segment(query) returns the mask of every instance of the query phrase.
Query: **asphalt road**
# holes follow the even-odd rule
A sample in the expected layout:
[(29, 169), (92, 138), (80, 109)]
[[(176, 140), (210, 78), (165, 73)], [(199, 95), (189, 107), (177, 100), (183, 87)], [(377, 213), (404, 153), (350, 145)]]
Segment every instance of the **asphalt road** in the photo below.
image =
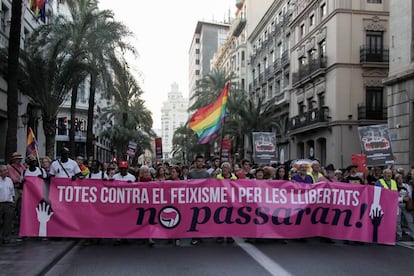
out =
[(263, 240), (252, 244), (238, 238), (234, 244), (219, 244), (210, 239), (197, 246), (192, 246), (186, 238), (180, 247), (176, 247), (164, 240), (157, 240), (156, 245), (152, 248), (137, 241), (131, 241), (127, 244), (114, 246), (112, 241), (105, 240), (95, 245), (77, 245), (48, 271), (47, 275), (165, 275), (239, 275), (259, 276), (264, 275), (370, 275), (413, 275), (414, 242), (407, 242), (394, 246), (390, 246), (366, 244), (362, 245), (355, 244), (349, 245), (339, 241), (333, 244), (323, 242), (318, 239), (308, 239), (304, 241), (290, 240), (286, 245), (275, 241)]

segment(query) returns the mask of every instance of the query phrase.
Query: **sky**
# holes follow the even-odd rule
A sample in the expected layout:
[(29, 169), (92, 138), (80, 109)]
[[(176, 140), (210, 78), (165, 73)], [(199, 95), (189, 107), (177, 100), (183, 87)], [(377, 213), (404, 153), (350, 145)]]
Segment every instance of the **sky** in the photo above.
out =
[(179, 86), (184, 98), (188, 98), (188, 53), (196, 26), (198, 21), (213, 21), (222, 22), (230, 16), (234, 18), (236, 0), (178, 0), (174, 1), (164, 0), (155, 1), (151, 0), (99, 0), (99, 6), (101, 10), (106, 9), (114, 10), (116, 20), (124, 23), (134, 34), (131, 43), (136, 47), (139, 56), (135, 59), (129, 57), (128, 61), (132, 64), (136, 76), (144, 92), (143, 97), (147, 107), (153, 114), (153, 128), (161, 129), (161, 111), (162, 103), (166, 101), (172, 85), (175, 81)]

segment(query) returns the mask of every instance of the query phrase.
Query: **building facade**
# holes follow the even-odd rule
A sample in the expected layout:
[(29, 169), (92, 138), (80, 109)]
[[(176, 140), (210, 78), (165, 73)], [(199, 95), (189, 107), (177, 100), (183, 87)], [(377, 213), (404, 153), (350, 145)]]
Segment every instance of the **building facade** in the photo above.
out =
[(390, 32), (389, 25), (389, 1), (325, 0), (296, 1), (292, 11), (289, 26), (291, 33), (290, 53), (291, 57), (291, 72), (290, 121), (289, 134), (292, 158), (317, 158), (324, 164), (331, 163), (343, 168), (351, 164), (352, 154), (362, 153), (357, 128), (361, 126), (387, 123), (387, 98), (382, 80), (388, 75), (389, 59), (388, 53)]
[(191, 100), (198, 82), (200, 80), (205, 76), (208, 75), (211, 69), (211, 61), (214, 55), (220, 47), (222, 45), (226, 42), (227, 35), (230, 25), (226, 23), (219, 23), (198, 21), (196, 26), (189, 51), (189, 105), (195, 102)]
[(248, 71), (249, 79), (249, 92), (252, 97), (257, 99), (259, 97), (265, 101), (271, 101), (277, 107), (275, 111), (278, 118), (276, 122), (269, 122), (269, 127), (273, 124), (272, 131), (276, 133), (277, 153), (277, 161), (284, 162), (290, 158), (290, 146), (288, 137), (289, 123), (290, 81), (290, 38), (291, 34), (289, 26), (289, 21), (291, 13), (290, 7), (290, 1), (283, 1), (273, 1), (271, 5), (266, 11), (250, 34), (248, 39), (250, 47), (250, 59)]
[(414, 130), (414, 51), (413, 44), (414, 46), (414, 5), (412, 1), (404, 1), (390, 0), (390, 30), (392, 38), (392, 43), (390, 46), (390, 61), (389, 76), (383, 81), (387, 88), (388, 120), (388, 126), (391, 138), (391, 143), (396, 164), (406, 169), (406, 171), (414, 165)]
[(188, 99), (184, 98), (180, 91), (177, 83), (173, 83), (171, 86), (171, 90), (168, 94), (168, 99), (163, 102), (161, 112), (161, 122), (162, 132), (161, 134), (163, 150), (163, 159), (167, 159), (167, 160), (172, 158), (172, 150), (173, 148), (172, 141), (175, 130), (179, 127), (184, 126), (188, 119), (188, 114), (187, 110), (188, 106)]

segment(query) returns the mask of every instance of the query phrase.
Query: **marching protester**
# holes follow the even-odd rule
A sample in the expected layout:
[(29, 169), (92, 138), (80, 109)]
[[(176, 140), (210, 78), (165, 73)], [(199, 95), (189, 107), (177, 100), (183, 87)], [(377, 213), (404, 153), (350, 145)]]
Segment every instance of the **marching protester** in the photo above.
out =
[[(195, 168), (190, 171), (188, 175), (188, 179), (203, 179), (210, 178), (210, 175), (205, 168), (204, 159), (205, 158), (201, 155), (197, 155), (195, 158)], [(199, 238), (192, 238), (191, 242), (191, 245), (196, 245), (200, 244), (202, 240)]]
[(86, 177), (90, 172), (89, 167), (85, 165), (85, 160), (83, 156), (77, 156), (76, 159), (76, 161), (81, 171), (83, 177)]
[(108, 176), (106, 172), (103, 170), (101, 162), (100, 162), (97, 160), (92, 160), (90, 173), (88, 174), (87, 178), (92, 179), (97, 179), (108, 180)]
[[(181, 168), (179, 166), (175, 165), (173, 165), (170, 170), (170, 176), (169, 180), (174, 181), (180, 181), (181, 172)], [(180, 246), (181, 244), (181, 243), (180, 239), (174, 239), (174, 241), (173, 241), (175, 246)]]
[(299, 165), (299, 167), (297, 173), (292, 176), (292, 180), (297, 182), (304, 183), (313, 184), (313, 179), (308, 173), (307, 168), (307, 164), (303, 163)]
[(358, 166), (356, 165), (349, 165), (346, 169), (346, 170), (348, 173), (348, 175), (341, 181), (344, 182), (354, 184), (363, 184), (365, 183), (363, 179), (358, 175), (358, 171), (357, 170)]
[(77, 178), (82, 178), (83, 176), (79, 166), (78, 163), (73, 160), (74, 159), (69, 158), (70, 154), (70, 152), (68, 148), (64, 147), (60, 152), (61, 156), (61, 158), (52, 162), (50, 170), (50, 175), (57, 178), (69, 178), (73, 180)]
[(14, 186), (11, 178), (7, 176), (8, 172), (7, 166), (3, 165), (0, 165), (0, 219), (3, 223), (0, 223), (0, 229), (2, 233), (2, 244), (9, 244), (11, 241), (11, 237), (13, 225), (14, 203), (15, 193)]
[(45, 170), (37, 166), (37, 160), (34, 156), (30, 155), (28, 156), (27, 156), (25, 161), (28, 166), (24, 171), (23, 174), (23, 176), (35, 176), (45, 179), (47, 178), (47, 174)]
[[(225, 179), (236, 180), (237, 178), (237, 176), (231, 172), (231, 164), (228, 162), (223, 162), (221, 165), (221, 173), (220, 173), (215, 177), (218, 179)], [(222, 243), (224, 242), (224, 238), (223, 237), (219, 237), (215, 239), (217, 243)], [(226, 240), (227, 243), (234, 243), (234, 239), (230, 237), (227, 237)]]
[(399, 205), (399, 211), (397, 215), (397, 241), (403, 241), (403, 224), (407, 224), (406, 225), (410, 234), (410, 240), (414, 241), (414, 221), (413, 214), (407, 209), (407, 205), (412, 198), (412, 192), (411, 186), (404, 182), (404, 175), (397, 173), (394, 178), (396, 182), (399, 195), (398, 201)]
[(251, 164), (249, 160), (245, 159), (244, 158), (241, 162), (241, 169), (236, 171), (236, 175), (238, 178), (239, 179), (251, 179), (255, 177), (253, 176), (255, 175), (251, 174)]
[(312, 171), (308, 172), (309, 177), (310, 175), (312, 179), (313, 184), (314, 183), (316, 183), (320, 181), (320, 177), (321, 179), (323, 176), (321, 166), (318, 160), (313, 160), (311, 164), (311, 170)]
[(126, 161), (121, 161), (118, 166), (119, 172), (114, 175), (112, 179), (113, 180), (117, 180), (130, 182), (134, 182), (136, 181), (136, 177), (132, 174), (128, 172), (129, 166), (128, 162)]
[(22, 163), (23, 158), (22, 154), (18, 152), (14, 152), (11, 157), (10, 162), (11, 163), (7, 165), (8, 175), (12, 181), (14, 186), (15, 191), (15, 195), (16, 221), (16, 225), (20, 225), (21, 204), (23, 188), (22, 186), (23, 178), (23, 173), (26, 168)]
[(217, 157), (213, 157), (213, 159), (211, 161), (211, 167), (206, 171), (210, 174), (211, 178), (216, 178), (216, 177), (220, 172), (221, 171), (220, 166), (220, 157), (216, 156)]

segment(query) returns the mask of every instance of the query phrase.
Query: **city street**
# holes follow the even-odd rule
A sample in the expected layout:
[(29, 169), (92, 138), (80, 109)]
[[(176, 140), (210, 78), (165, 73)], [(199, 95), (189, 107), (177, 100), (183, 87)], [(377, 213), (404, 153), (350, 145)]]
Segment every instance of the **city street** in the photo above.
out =
[(99, 244), (86, 246), (79, 243), (70, 250), (47, 271), (46, 275), (192, 275), (340, 275), (412, 275), (412, 261), (414, 257), (414, 242), (404, 242), (394, 246), (388, 246), (367, 244), (361, 245), (356, 244), (348, 245), (339, 240), (334, 244), (323, 242), (316, 238), (303, 241), (295, 240), (289, 240), (287, 244), (276, 241), (262, 240), (256, 243), (247, 243), (242, 239), (237, 239), (235, 244), (217, 244), (213, 239), (206, 239), (199, 246), (192, 246), (187, 239), (181, 241), (182, 245), (178, 248), (164, 240), (157, 240), (153, 249), (144, 243), (136, 241), (130, 241), (126, 244), (114, 246), (112, 241), (108, 240), (103, 241)]

